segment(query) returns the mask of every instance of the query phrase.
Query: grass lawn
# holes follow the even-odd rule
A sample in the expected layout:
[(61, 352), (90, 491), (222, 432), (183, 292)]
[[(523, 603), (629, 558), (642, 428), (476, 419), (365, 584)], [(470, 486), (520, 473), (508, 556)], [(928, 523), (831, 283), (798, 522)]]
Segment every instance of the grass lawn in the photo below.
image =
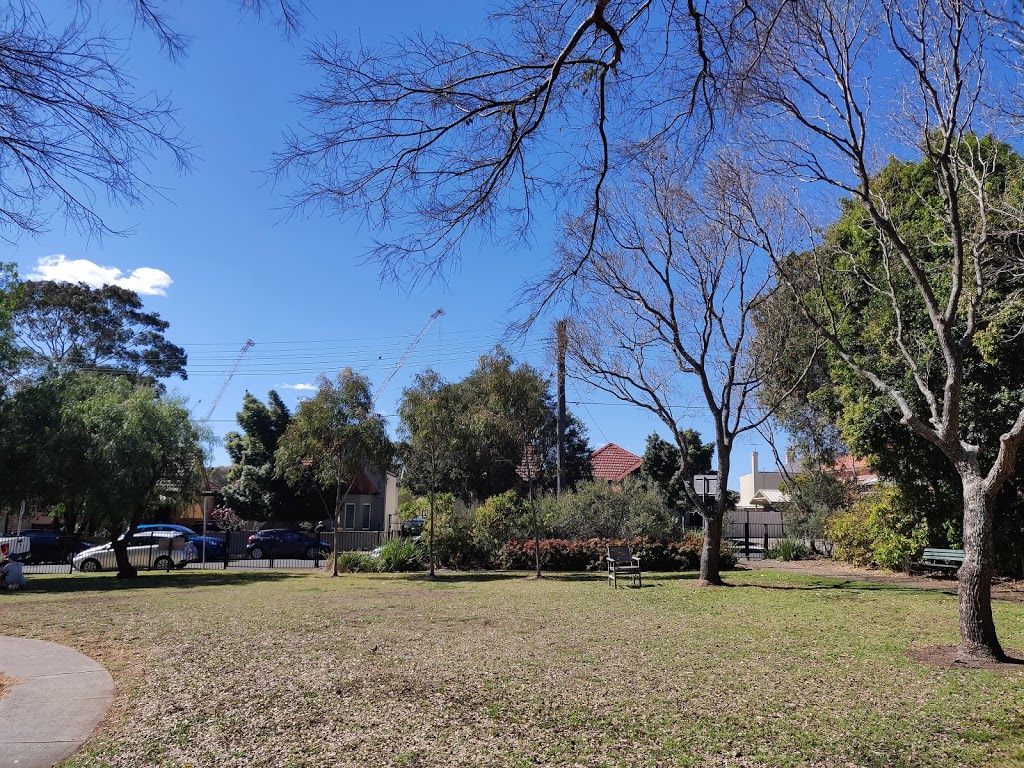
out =
[[(229, 573), (145, 574), (127, 587), (108, 576), (33, 577), (31, 591), (0, 598), (3, 633), (70, 644), (109, 666), (118, 682), (119, 697), (104, 728), (66, 766), (403, 766), (417, 768), (440, 766), (1024, 766), (1024, 666), (998, 671), (935, 668), (911, 661), (908, 649), (956, 641), (956, 598), (947, 594), (762, 571), (730, 573), (734, 588), (692, 589), (692, 574), (645, 578), (645, 589), (610, 589), (598, 575), (562, 575), (535, 581), (516, 574), (443, 575), (433, 584), (421, 575), (327, 577), (318, 573)], [(1007, 649), (1024, 648), (1024, 605), (996, 603), (996, 621)]]

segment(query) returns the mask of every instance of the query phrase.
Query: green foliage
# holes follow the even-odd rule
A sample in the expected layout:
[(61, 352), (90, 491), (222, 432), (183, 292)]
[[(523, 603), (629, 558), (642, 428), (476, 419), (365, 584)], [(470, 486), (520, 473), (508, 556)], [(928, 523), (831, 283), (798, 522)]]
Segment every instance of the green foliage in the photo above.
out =
[(797, 537), (815, 539), (823, 538), (827, 521), (848, 507), (852, 501), (853, 488), (846, 482), (829, 472), (813, 470), (801, 473), (784, 483), (782, 489), (790, 495), (792, 502), (783, 509), (783, 521), (788, 532)]
[(275, 469), (275, 454), (279, 443), (291, 420), (290, 412), (276, 391), (270, 390), (266, 404), (247, 392), (237, 418), (242, 433), (233, 431), (225, 434), (225, 447), (232, 461), (222, 492), (227, 506), (246, 519), (262, 521), (273, 520), (309, 520), (331, 515), (330, 508), (326, 510), (316, 489), (290, 485)]
[(53, 365), (59, 370), (83, 367), (129, 374), (142, 383), (155, 384), (158, 380), (172, 376), (186, 377), (187, 358), (184, 349), (169, 342), (164, 336), (169, 324), (157, 314), (144, 312), (142, 301), (134, 291), (114, 285), (93, 288), (85, 284), (47, 281), (26, 281), (11, 318), (22, 363), (35, 374)]
[(384, 472), (392, 461), (393, 449), (382, 419), (375, 414), (368, 379), (345, 368), (333, 381), (324, 376), (319, 377), (317, 394), (303, 401), (280, 438), (275, 456), (276, 471), (294, 487), (318, 486), (322, 491), (332, 491), (335, 499), (335, 517), (340, 516), (341, 504), (348, 487), (359, 474), (368, 469)]
[(0, 418), (7, 424), (0, 437), (0, 496), (11, 502), (19, 498), (33, 498), (41, 508), (60, 507), (65, 530), (102, 530), (115, 534), (141, 520), (157, 505), (190, 503), (200, 490), (204, 435), (181, 402), (158, 395), (153, 388), (134, 383), (127, 377), (71, 372), (61, 376), (47, 376), (18, 390), (13, 397), (0, 403)]
[[(644, 538), (622, 539), (595, 538), (584, 540), (544, 539), (540, 540), (541, 565), (544, 570), (559, 571), (602, 571), (606, 569), (607, 548), (611, 544), (628, 544), (633, 554), (641, 558), (641, 567), (646, 571), (679, 571), (694, 570), (699, 567), (703, 538), (697, 534), (687, 533), (678, 541), (667, 542)], [(512, 540), (503, 546), (498, 559), (498, 567), (509, 570), (533, 569), (535, 545), (534, 540)], [(736, 563), (735, 555), (728, 543), (723, 543), (721, 550), (721, 568), (733, 568)]]
[[(435, 496), (433, 548), (434, 561), (437, 565), (454, 568), (485, 567), (489, 562), (489, 554), (486, 548), (479, 544), (474, 534), (475, 513), (463, 505), (451, 492)], [(423, 538), (428, 538), (430, 533), (429, 517), (423, 531)]]
[(422, 545), (409, 539), (391, 539), (382, 546), (376, 557), (376, 569), (381, 572), (408, 572), (422, 570), (425, 555)]
[[(466, 503), (483, 500), (530, 483), (541, 489), (554, 490), (556, 471), (556, 412), (547, 377), (530, 365), (516, 365), (512, 357), (499, 347), (491, 354), (482, 356), (476, 369), (460, 382), (446, 383), (432, 370), (419, 375), (411, 388), (405, 390), (399, 409), (400, 422), (399, 433), (403, 440), (401, 455), (405, 471), (403, 484), (419, 495), (427, 495), (431, 489), (453, 493)], [(566, 433), (566, 476), (569, 487), (591, 476), (588, 443), (584, 426), (569, 412)], [(523, 463), (528, 452), (533, 461)]]
[[(836, 335), (857, 362), (871, 369), (900, 393), (923, 423), (930, 423), (931, 412), (897, 340), (897, 334), (942, 411), (945, 363), (921, 295), (899, 259), (887, 258), (882, 239), (862, 206), (847, 200), (838, 220), (829, 228), (821, 246), (812, 253), (794, 254), (789, 263), (807, 309), (834, 324)], [(1007, 215), (1021, 208), (1024, 159), (1008, 145), (993, 138), (966, 135), (955, 151), (966, 180), (984, 162), (988, 208), (980, 212), (969, 180), (960, 189), (968, 253), (982, 231), (989, 240), (976, 246), (985, 259), (978, 265), (986, 287), (972, 315), (977, 331), (956, 345), (963, 355), (963, 387), (958, 396), (958, 439), (979, 446), (978, 458), (983, 474), (995, 459), (1002, 436), (1024, 406), (1024, 336), (1020, 335), (1021, 285), (1002, 265), (1020, 262), (1019, 220)], [(907, 429), (896, 406), (830, 348), (817, 353), (811, 374), (779, 417), (798, 445), (809, 446), (810, 465), (839, 445), (857, 455), (871, 455), (873, 468), (897, 487), (930, 544), (945, 545), (958, 538), (964, 509), (958, 472), (939, 448)], [(892, 160), (872, 179), (873, 195), (890, 211), (899, 234), (931, 283), (937, 304), (943, 307), (951, 295), (952, 236), (935, 166), (927, 160), (916, 162)], [(757, 339), (788, 359), (792, 377), (780, 376), (767, 384), (777, 392), (790, 388), (818, 342), (788, 291), (779, 291), (766, 304)], [(1010, 480), (994, 501), (996, 568), (1003, 573), (1021, 573), (1024, 551), (1024, 483)], [(880, 557), (891, 564), (904, 560), (912, 537), (904, 529)], [(957, 339), (966, 327), (962, 308), (952, 335)], [(890, 286), (901, 309), (898, 319), (888, 294)], [(855, 517), (841, 528), (857, 527)], [(874, 562), (875, 554), (860, 557)]]
[(528, 537), (533, 533), (529, 505), (516, 492), (509, 491), (490, 498), (474, 510), (472, 534), (475, 548), (489, 560), (493, 560), (504, 544), (511, 539)]
[(836, 557), (860, 566), (877, 566), (894, 570), (906, 570), (911, 562), (918, 557), (928, 542), (926, 526), (919, 515), (896, 486), (883, 486), (856, 500), (850, 508), (830, 520), (827, 527), (828, 534), (834, 544)]
[(652, 482), (664, 498), (671, 509), (680, 510), (690, 509), (692, 506), (684, 488), (692, 484), (694, 475), (711, 474), (712, 460), (715, 447), (714, 443), (703, 444), (699, 431), (688, 429), (683, 431), (687, 452), (687, 468), (685, 473), (682, 468), (681, 453), (678, 447), (653, 434), (648, 436), (641, 469), (642, 474)]
[(770, 549), (766, 554), (767, 558), (785, 561), (794, 561), (808, 558), (810, 555), (810, 550), (804, 541), (797, 539), (788, 537), (779, 541), (776, 546)]
[(341, 552), (336, 555), (337, 568), (339, 573), (372, 573), (378, 571), (378, 565), (376, 559), (371, 557), (365, 553), (359, 552)]
[(648, 487), (639, 479), (628, 478), (621, 483), (613, 485), (603, 480), (596, 480), (580, 485), (575, 493), (565, 494), (557, 501), (550, 513), (549, 523), (553, 532), (560, 537), (578, 539), (648, 537), (657, 539), (673, 537), (677, 526), (664, 500), (658, 492)]

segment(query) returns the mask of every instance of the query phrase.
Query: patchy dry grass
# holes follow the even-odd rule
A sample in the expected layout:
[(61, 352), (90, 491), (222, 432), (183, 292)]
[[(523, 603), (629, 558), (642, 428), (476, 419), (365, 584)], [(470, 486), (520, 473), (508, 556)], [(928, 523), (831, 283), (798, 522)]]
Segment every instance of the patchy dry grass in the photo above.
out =
[[(595, 576), (565, 576), (536, 581), (512, 574), (445, 575), (432, 584), (422, 576), (346, 576), (333, 580), (320, 574), (183, 572), (167, 575), (147, 574), (128, 587), (104, 575), (33, 579), (33, 589), (4, 604), (6, 633), (67, 643), (110, 665), (120, 688), (116, 707), (99, 734), (64, 766), (292, 766), (517, 767), (534, 766), (879, 766), (1024, 766), (1024, 666), (1001, 671), (941, 669), (913, 662), (909, 650), (956, 640), (956, 599), (946, 594), (770, 572), (739, 572), (732, 589), (692, 589), (686, 576), (653, 577), (646, 588), (610, 590)], [(1024, 606), (999, 603), (996, 618), (1007, 648), (1024, 648)]]

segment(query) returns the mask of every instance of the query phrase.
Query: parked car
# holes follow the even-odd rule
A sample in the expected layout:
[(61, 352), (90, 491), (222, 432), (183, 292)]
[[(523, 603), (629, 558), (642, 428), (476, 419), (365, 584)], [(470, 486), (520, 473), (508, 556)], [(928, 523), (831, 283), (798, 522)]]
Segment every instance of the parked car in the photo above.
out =
[(215, 536), (203, 536), (197, 533), (190, 528), (181, 525), (164, 523), (139, 524), (136, 530), (140, 532), (149, 531), (159, 531), (178, 532), (184, 534), (195, 546), (197, 553), (197, 559), (201, 559), (203, 554), (203, 546), (204, 540), (206, 545), (205, 551), (207, 560), (223, 560), (225, 555), (225, 544), (223, 540)]
[(20, 559), (27, 565), (46, 563), (71, 563), (75, 555), (84, 550), (93, 547), (94, 543), (85, 541), (79, 536), (72, 534), (62, 534), (57, 531), (49, 530), (26, 530), (21, 535), (29, 541), (29, 546)]
[(318, 549), (321, 556), (329, 555), (332, 550), (331, 546), (312, 537), (301, 533), (284, 529), (266, 529), (257, 532), (249, 537), (246, 548), (246, 555), (253, 559), (263, 559), (268, 557), (281, 558), (295, 558), (304, 557), (308, 559), (314, 559), (317, 555)]
[[(197, 559), (196, 548), (186, 535), (175, 531), (148, 531), (135, 533), (128, 542), (127, 549), (129, 563), (137, 568), (168, 569), (172, 567), (181, 567)], [(75, 568), (86, 573), (117, 568), (116, 557), (110, 542), (90, 548), (74, 556), (72, 563)]]

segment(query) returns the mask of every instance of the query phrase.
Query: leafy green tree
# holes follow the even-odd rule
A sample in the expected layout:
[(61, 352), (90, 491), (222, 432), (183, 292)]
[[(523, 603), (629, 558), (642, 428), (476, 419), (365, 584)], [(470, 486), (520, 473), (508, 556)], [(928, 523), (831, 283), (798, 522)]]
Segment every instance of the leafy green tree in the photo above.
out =
[(153, 388), (136, 384), (126, 378), (94, 375), (87, 378), (92, 390), (87, 397), (69, 403), (67, 409), (71, 418), (82, 422), (86, 431), (93, 439), (88, 449), (89, 481), (89, 507), (94, 523), (102, 522), (110, 532), (118, 567), (118, 578), (128, 578), (138, 574), (127, 558), (127, 539), (119, 539), (120, 532), (125, 529), (131, 534), (153, 506), (170, 492), (177, 504), (186, 504), (198, 497), (202, 484), (204, 455), (202, 430), (191, 418), (182, 401), (159, 397)]
[(114, 285), (93, 288), (83, 283), (27, 281), (14, 309), (12, 323), (23, 366), (34, 373), (52, 366), (59, 370), (82, 369), (127, 374), (144, 383), (152, 383), (171, 376), (186, 378), (187, 355), (182, 348), (169, 342), (164, 335), (169, 325), (156, 314), (145, 312), (139, 296), (133, 291)]
[[(277, 472), (275, 464), (275, 451), (291, 420), (291, 413), (275, 390), (269, 391), (266, 404), (247, 392), (237, 419), (242, 432), (230, 431), (225, 436), (225, 447), (232, 461), (222, 488), (225, 504), (244, 518), (252, 520), (307, 520), (323, 516), (325, 506), (316, 487), (309, 489), (293, 486)], [(327, 516), (332, 514), (331, 507), (326, 507)]]
[(15, 508), (24, 498), (38, 508), (55, 510), (59, 526), (69, 534), (90, 528), (88, 500), (91, 488), (91, 451), (95, 436), (88, 431), (77, 404), (93, 396), (98, 382), (89, 375), (73, 373), (63, 376), (49, 375), (17, 389), (9, 398), (0, 401), (0, 490), (0, 497), (7, 508)]
[(478, 441), (498, 435), (491, 458), (497, 465), (508, 467), (526, 482), (528, 502), (531, 510), (536, 576), (541, 577), (540, 548), (540, 523), (535, 496), (538, 482), (552, 455), (545, 451), (544, 427), (550, 425), (552, 413), (547, 381), (531, 366), (524, 364), (514, 367), (510, 356), (499, 350), (495, 354), (482, 357), (479, 366), (463, 383), (479, 397), (471, 414), (472, 432)]
[(383, 421), (374, 411), (368, 379), (346, 367), (333, 381), (322, 374), (318, 380), (318, 390), (314, 396), (301, 402), (279, 442), (275, 457), (277, 471), (294, 486), (313, 480), (321, 490), (334, 492), (334, 576), (338, 573), (337, 557), (340, 538), (342, 507), (352, 486), (362, 472), (371, 469), (383, 474), (391, 463), (394, 451)]
[[(1024, 229), (1023, 159), (1004, 143), (958, 132), (939, 145), (940, 129), (926, 139), (921, 161), (890, 161), (880, 172), (863, 180), (870, 194), (844, 203), (842, 214), (813, 251), (776, 256), (780, 270), (808, 323), (829, 342), (829, 385), (838, 404), (836, 422), (846, 443), (858, 453), (876, 453), (876, 468), (901, 480), (901, 487), (959, 498), (960, 535), (966, 555), (960, 574), (961, 658), (1003, 657), (992, 617), (990, 588), (994, 565), (994, 533), (1001, 499), (1016, 468), (1019, 443), (1024, 439), (1024, 340), (1019, 332), (1021, 299), (1011, 265), (1021, 263), (1020, 236)], [(964, 179), (952, 188), (953, 177)]]
[(436, 499), (440, 488), (449, 495), (451, 487), (460, 487), (466, 480), (465, 468), (459, 461), (471, 439), (459, 390), (446, 384), (436, 372), (429, 370), (416, 376), (413, 386), (405, 390), (399, 408), (400, 424), (399, 431), (403, 438), (401, 454), (407, 468), (418, 467), (418, 471), (402, 484), (427, 495), (427, 526), (429, 575), (432, 579), (435, 574)]
[(689, 509), (695, 509), (686, 491), (686, 486), (692, 487), (694, 475), (711, 474), (714, 443), (703, 444), (699, 431), (688, 429), (682, 431), (687, 451), (686, 461), (682, 461), (679, 448), (654, 433), (648, 436), (640, 472), (651, 481), (661, 494), (671, 509), (681, 511)]
[[(530, 387), (537, 399), (536, 407), (547, 412), (531, 446), (533, 481), (538, 490), (552, 491), (557, 481), (557, 422), (555, 406), (546, 377), (530, 366), (518, 366), (507, 352), (498, 347), (492, 354), (481, 357), (478, 367), (460, 382), (444, 383), (429, 371), (406, 395), (416, 401), (425, 395), (417, 389), (431, 379), (431, 391), (436, 391), (438, 407), (445, 413), (442, 422), (446, 458), (438, 462), (436, 453), (404, 447), (402, 452), (403, 470), (403, 485), (418, 494), (427, 495), (433, 478), (437, 490), (452, 492), (466, 503), (477, 502), (522, 486), (525, 481), (520, 472), (523, 459), (515, 437), (505, 429), (482, 429), (480, 415), (489, 409), (488, 400), (499, 381), (508, 381), (513, 374), (522, 381), (531, 380)], [(568, 413), (566, 435), (566, 480), (568, 488), (591, 477), (590, 452), (585, 428), (573, 414)], [(408, 435), (404, 406), (400, 406), (400, 434)], [(432, 455), (435, 463), (432, 471), (429, 463)]]

